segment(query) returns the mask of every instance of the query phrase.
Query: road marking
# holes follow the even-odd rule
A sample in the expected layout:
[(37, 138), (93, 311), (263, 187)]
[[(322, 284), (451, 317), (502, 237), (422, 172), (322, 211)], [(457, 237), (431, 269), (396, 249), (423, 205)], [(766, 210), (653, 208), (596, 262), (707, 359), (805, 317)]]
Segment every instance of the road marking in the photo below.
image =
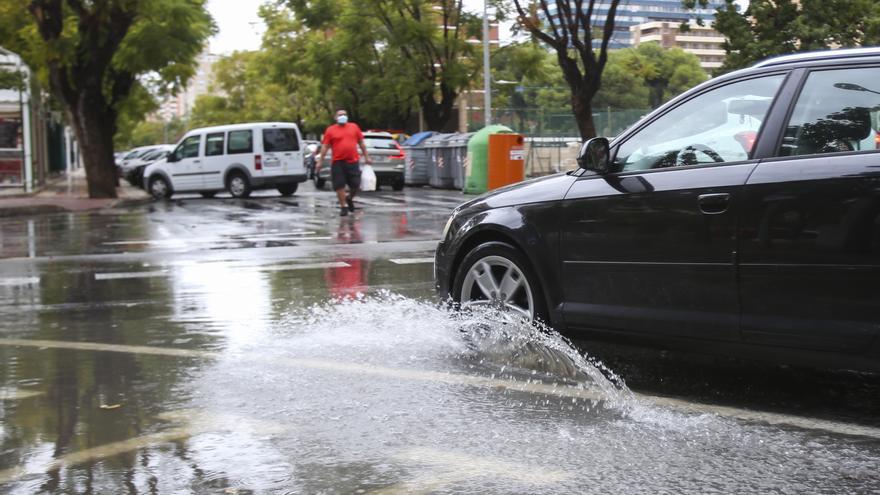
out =
[(261, 271), (278, 271), (301, 270), (317, 269), (338, 268), (346, 268), (351, 266), (349, 263), (340, 261), (338, 262), (326, 262), (306, 264), (277, 265), (263, 266), (257, 266), (256, 268)]
[(392, 263), (401, 265), (416, 264), (424, 264), (429, 263), (434, 264), (434, 257), (425, 257), (423, 258), (417, 258), (403, 259), (399, 258), (393, 259), (388, 259)]
[(0, 471), (0, 484), (11, 482), (26, 476), (46, 473), (68, 467), (87, 463), (163, 444), (187, 439), (200, 434), (215, 431), (235, 431), (244, 426), (257, 433), (264, 434), (272, 434), (288, 430), (289, 428), (262, 421), (225, 414), (213, 414), (192, 410), (182, 410), (159, 414), (159, 419), (172, 422), (185, 422), (185, 426), (177, 427), (166, 430), (67, 454), (48, 462), (22, 465)]
[(128, 279), (150, 278), (155, 277), (161, 277), (169, 275), (168, 270), (162, 270), (158, 271), (132, 272), (95, 273), (95, 280), (105, 280)]
[(0, 388), (0, 400), (20, 400), (36, 396), (42, 395), (44, 393), (40, 391), (26, 390), (14, 388)]
[[(521, 381), (490, 378), (473, 375), (395, 368), (313, 359), (287, 358), (269, 358), (254, 356), (250, 358), (295, 367), (322, 371), (337, 372), (360, 376), (367, 375), (380, 377), (504, 390), (595, 401), (608, 399), (599, 390), (534, 381)], [(677, 399), (636, 394), (636, 398), (645, 404), (693, 414), (712, 414), (752, 422), (791, 426), (801, 429), (880, 439), (880, 428), (805, 417), (749, 410), (740, 408), (693, 403)], [(190, 357), (212, 359), (221, 355), (217, 352), (145, 346), (136, 346), (79, 342), (18, 339), (0, 339), (0, 346), (50, 348), (156, 355), (175, 357)]]
[(0, 278), (0, 286), (13, 286), (34, 285), (38, 285), (40, 281), (40, 277), (11, 277), (7, 278)]

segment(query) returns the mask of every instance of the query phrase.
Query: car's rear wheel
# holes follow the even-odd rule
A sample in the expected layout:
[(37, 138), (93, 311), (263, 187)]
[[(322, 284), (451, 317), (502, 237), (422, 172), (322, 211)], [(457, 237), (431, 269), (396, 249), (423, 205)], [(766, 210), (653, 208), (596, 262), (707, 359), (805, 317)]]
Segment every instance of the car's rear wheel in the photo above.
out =
[(493, 308), (512, 313), (530, 321), (547, 321), (547, 312), (543, 294), (537, 278), (532, 271), (528, 261), (520, 251), (508, 244), (501, 242), (490, 242), (479, 245), (467, 254), (457, 270), (453, 287), (453, 300), (457, 302), (462, 309), (473, 308)]
[(169, 199), (172, 194), (172, 190), (167, 180), (160, 176), (155, 176), (150, 179), (148, 189), (152, 197), (156, 200)]
[(298, 183), (294, 183), (290, 184), (285, 184), (277, 186), (277, 189), (282, 196), (289, 196), (293, 194), (297, 191), (298, 187)]
[(248, 198), (251, 192), (251, 186), (247, 177), (244, 173), (237, 171), (230, 174), (227, 180), (227, 189), (234, 198)]
[(404, 183), (403, 180), (398, 180), (400, 181), (395, 181), (392, 185), (393, 190), (396, 191), (402, 191), (404, 187)]

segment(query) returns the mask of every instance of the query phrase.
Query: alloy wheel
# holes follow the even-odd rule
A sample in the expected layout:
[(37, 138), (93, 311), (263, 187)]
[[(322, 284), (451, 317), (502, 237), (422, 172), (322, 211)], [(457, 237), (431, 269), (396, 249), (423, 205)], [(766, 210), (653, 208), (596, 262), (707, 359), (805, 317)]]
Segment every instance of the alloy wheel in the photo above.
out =
[(462, 308), (475, 307), (491, 307), (512, 312), (528, 320), (533, 320), (535, 315), (535, 308), (531, 286), (520, 268), (513, 261), (501, 256), (492, 255), (481, 258), (472, 265), (466, 275), (462, 284), (460, 300)]

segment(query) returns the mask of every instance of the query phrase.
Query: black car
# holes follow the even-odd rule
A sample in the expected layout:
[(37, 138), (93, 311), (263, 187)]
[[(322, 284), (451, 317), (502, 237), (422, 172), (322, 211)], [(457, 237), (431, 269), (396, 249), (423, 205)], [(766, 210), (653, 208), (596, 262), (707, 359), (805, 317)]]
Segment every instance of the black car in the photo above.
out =
[(609, 143), (604, 137), (590, 140), (580, 149), (579, 169), (497, 190), (459, 206), (449, 220), (436, 253), (435, 271), (437, 290), (465, 307), (485, 305), (511, 309), (530, 319), (540, 319), (571, 336), (696, 350), (825, 367), (880, 371), (880, 89), (880, 48), (820, 52), (775, 58), (704, 83), (654, 111)]

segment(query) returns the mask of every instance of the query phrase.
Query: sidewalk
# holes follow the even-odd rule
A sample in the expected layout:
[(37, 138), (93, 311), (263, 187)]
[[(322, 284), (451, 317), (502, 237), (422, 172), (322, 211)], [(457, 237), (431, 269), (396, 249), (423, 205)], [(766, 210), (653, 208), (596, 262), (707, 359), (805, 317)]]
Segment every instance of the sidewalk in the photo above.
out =
[(120, 179), (120, 186), (117, 190), (118, 199), (89, 199), (88, 194), (87, 183), (84, 169), (80, 169), (70, 174), (52, 178), (37, 192), (28, 194), (18, 191), (7, 193), (0, 191), (0, 217), (46, 214), (50, 213), (87, 211), (143, 202), (150, 200), (150, 196), (144, 191), (131, 185)]

